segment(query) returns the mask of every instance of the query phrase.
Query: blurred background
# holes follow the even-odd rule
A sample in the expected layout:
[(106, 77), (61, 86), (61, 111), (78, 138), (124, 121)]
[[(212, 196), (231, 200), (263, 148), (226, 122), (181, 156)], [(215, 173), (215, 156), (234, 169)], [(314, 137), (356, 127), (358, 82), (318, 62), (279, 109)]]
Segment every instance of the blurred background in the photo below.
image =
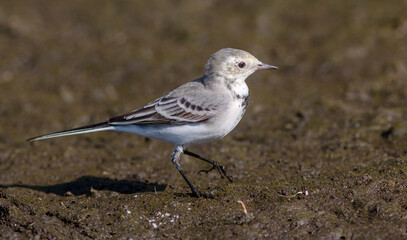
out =
[[(98, 238), (110, 236), (171, 237), (195, 237), (217, 226), (218, 232), (207, 236), (228, 238), (234, 235), (254, 237), (316, 236), (330, 238), (406, 238), (407, 206), (406, 155), (407, 119), (407, 1), (301, 1), (245, 1), (4, 1), (0, 3), (0, 181), (2, 193), (0, 200), (0, 235), (9, 237), (24, 236), (48, 236)], [(170, 145), (126, 134), (100, 133), (27, 144), (25, 138), (102, 121), (109, 117), (131, 111), (159, 97), (177, 86), (202, 76), (204, 64), (211, 54), (226, 46), (246, 50), (262, 61), (279, 67), (278, 71), (256, 73), (247, 80), (251, 93), (249, 107), (239, 126), (223, 140), (190, 149), (222, 161), (236, 178), (235, 183), (228, 185), (215, 174), (195, 176), (193, 181), (201, 189), (220, 187), (225, 190), (213, 201), (191, 199), (173, 193), (184, 193), (189, 191), (168, 158), (173, 150)], [(145, 219), (164, 209), (182, 218), (155, 228)], [(136, 208), (126, 222), (136, 227), (132, 230), (116, 219), (123, 205)], [(141, 190), (119, 190), (130, 185), (122, 180), (141, 183), (143, 204), (135, 201), (131, 194)], [(185, 157), (185, 167), (191, 175), (205, 165)], [(242, 215), (238, 199), (246, 200), (252, 216)], [(71, 189), (83, 186), (83, 176), (95, 177), (80, 194)], [(80, 218), (83, 209), (96, 204), (96, 210), (85, 219)], [(311, 197), (287, 198), (305, 189), (311, 192)], [(89, 187), (103, 191), (95, 198), (88, 198)], [(164, 187), (157, 198), (149, 183)], [(68, 205), (72, 201), (80, 202), (68, 210), (61, 209), (60, 201)], [(99, 198), (116, 199), (117, 209), (108, 202), (101, 203)], [(182, 204), (193, 204), (194, 215), (188, 214)], [(110, 226), (97, 220), (111, 211), (113, 216), (105, 217)], [(55, 216), (63, 216), (69, 223), (54, 222)], [(40, 222), (47, 218), (53, 231)], [(65, 191), (73, 192), (74, 197), (63, 196)]]

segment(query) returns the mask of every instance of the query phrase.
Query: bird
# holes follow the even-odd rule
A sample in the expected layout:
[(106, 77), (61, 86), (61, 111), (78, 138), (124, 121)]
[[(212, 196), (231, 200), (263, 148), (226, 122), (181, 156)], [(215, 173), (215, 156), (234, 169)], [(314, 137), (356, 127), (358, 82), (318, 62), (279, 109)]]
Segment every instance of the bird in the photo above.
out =
[(199, 144), (221, 139), (235, 128), (242, 118), (248, 105), (249, 97), (249, 89), (245, 81), (247, 77), (259, 70), (266, 70), (279, 69), (276, 66), (265, 64), (246, 51), (232, 48), (223, 48), (210, 56), (205, 65), (203, 76), (182, 85), (163, 96), (135, 110), (125, 114), (110, 118), (106, 121), (99, 123), (43, 135), (28, 139), (27, 141), (35, 141), (65, 136), (109, 130), (130, 133), (170, 143), (175, 147), (171, 155), (171, 161), (191, 189), (193, 197), (204, 197), (208, 195), (200, 192), (191, 182), (180, 165), (180, 157), (182, 153), (206, 162), (212, 165), (211, 169), (198, 171), (207, 173), (213, 170), (217, 170), (222, 178), (226, 177), (232, 183), (232, 178), (226, 173), (226, 167), (215, 161), (189, 151), (187, 148), (192, 145)]

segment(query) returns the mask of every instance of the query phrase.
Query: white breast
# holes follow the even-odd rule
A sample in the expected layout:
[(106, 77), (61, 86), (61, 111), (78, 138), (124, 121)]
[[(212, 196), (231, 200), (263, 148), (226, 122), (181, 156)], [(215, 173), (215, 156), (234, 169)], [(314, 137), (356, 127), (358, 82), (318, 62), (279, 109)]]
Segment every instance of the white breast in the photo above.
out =
[(247, 85), (244, 82), (240, 84), (235, 84), (231, 86), (229, 91), (231, 99), (232, 99), (228, 107), (224, 110), (224, 114), (222, 116), (220, 120), (217, 120), (219, 126), (217, 127), (221, 133), (222, 137), (223, 137), (233, 130), (241, 120), (245, 112), (249, 95), (249, 90)]

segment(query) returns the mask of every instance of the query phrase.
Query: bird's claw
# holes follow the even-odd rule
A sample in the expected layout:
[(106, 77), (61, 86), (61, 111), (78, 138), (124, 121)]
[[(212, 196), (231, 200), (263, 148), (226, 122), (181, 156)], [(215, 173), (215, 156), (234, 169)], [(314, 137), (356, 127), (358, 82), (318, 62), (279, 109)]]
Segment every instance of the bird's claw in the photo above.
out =
[(214, 198), (214, 196), (213, 195), (209, 193), (205, 193), (198, 191), (197, 192), (193, 192), (192, 195), (193, 196), (199, 198)]
[(233, 181), (232, 177), (228, 175), (226, 171), (226, 167), (222, 165), (217, 162), (215, 162), (211, 165), (213, 166), (209, 169), (203, 169), (197, 172), (197, 175), (201, 173), (201, 172), (205, 172), (206, 174), (216, 169), (222, 178), (226, 177), (230, 182), (234, 182)]

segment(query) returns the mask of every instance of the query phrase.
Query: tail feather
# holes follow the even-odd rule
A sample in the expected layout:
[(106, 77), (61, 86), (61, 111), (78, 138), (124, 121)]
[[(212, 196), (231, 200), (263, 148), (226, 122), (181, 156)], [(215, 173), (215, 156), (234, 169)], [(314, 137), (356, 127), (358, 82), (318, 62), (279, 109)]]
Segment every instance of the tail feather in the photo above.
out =
[(26, 140), (28, 141), (34, 141), (47, 139), (71, 135), (94, 132), (107, 130), (111, 130), (114, 128), (107, 123), (109, 122), (103, 122), (101, 123), (95, 124), (81, 127), (63, 131), (61, 131), (49, 134), (39, 136), (32, 138)]

